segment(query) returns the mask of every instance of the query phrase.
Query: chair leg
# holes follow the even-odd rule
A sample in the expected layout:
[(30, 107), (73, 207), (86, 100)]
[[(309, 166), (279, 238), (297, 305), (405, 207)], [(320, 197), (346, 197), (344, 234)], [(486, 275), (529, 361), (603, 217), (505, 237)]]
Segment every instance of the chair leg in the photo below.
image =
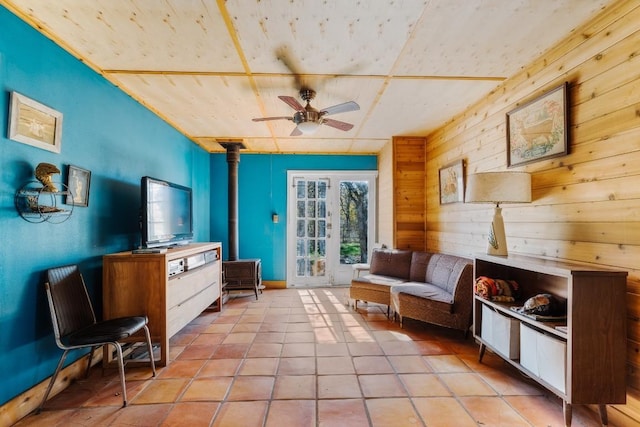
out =
[(156, 371), (154, 357), (152, 344), (148, 327), (145, 324), (144, 329), (146, 337), (151, 366), (153, 375), (151, 376), (155, 377), (156, 375)]
[(113, 342), (113, 344), (116, 349), (118, 360), (120, 375), (121, 385), (122, 389), (123, 403), (123, 407), (127, 407), (127, 399), (126, 386), (124, 368), (124, 364), (122, 350), (121, 345), (117, 342)]
[(90, 369), (91, 368), (94, 351), (96, 347), (93, 347), (92, 345), (88, 360), (87, 364), (87, 368), (85, 374), (85, 379), (88, 378)]
[(37, 415), (40, 413), (52, 389), (56, 379), (63, 365), (69, 350), (65, 350), (62, 355), (57, 366), (55, 371), (50, 381), (42, 400), (36, 411)]

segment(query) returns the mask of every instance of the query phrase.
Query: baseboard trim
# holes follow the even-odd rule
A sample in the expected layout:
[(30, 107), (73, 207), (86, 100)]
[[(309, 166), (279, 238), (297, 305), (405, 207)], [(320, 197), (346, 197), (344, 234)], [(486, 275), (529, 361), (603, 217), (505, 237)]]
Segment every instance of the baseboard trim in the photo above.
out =
[(262, 282), (265, 287), (269, 289), (285, 289), (286, 287), (286, 281), (264, 281)]
[[(0, 426), (11, 426), (34, 411), (38, 407), (51, 379), (51, 375), (41, 382), (7, 402), (0, 407)], [(50, 399), (64, 390), (74, 381), (84, 376), (86, 372), (88, 355), (85, 355), (61, 370), (52, 389), (48, 399)], [(102, 362), (102, 352), (95, 351), (92, 365)]]

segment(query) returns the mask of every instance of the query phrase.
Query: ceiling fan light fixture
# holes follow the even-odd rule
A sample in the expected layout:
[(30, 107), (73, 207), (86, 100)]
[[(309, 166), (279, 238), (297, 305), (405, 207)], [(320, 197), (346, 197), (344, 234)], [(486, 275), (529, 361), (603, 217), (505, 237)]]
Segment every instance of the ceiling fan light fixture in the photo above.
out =
[(305, 122), (301, 122), (297, 124), (298, 131), (299, 130), (304, 134), (313, 134), (318, 129), (319, 125), (320, 124), (316, 122), (306, 121)]

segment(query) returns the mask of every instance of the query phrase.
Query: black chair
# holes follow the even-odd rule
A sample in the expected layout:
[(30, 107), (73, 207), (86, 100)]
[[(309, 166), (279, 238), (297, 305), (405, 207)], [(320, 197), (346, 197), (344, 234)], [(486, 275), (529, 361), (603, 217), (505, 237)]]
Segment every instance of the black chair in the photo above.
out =
[(127, 406), (127, 399), (122, 348), (119, 341), (130, 337), (143, 328), (145, 335), (154, 378), (156, 372), (150, 335), (147, 325), (148, 319), (144, 315), (119, 318), (97, 322), (91, 302), (82, 276), (77, 265), (69, 265), (48, 270), (45, 286), (50, 310), (56, 343), (58, 347), (64, 351), (37, 411), (41, 411), (70, 350), (91, 347), (86, 373), (88, 375), (95, 349), (112, 343), (117, 352), (122, 390), (123, 402), (123, 407)]

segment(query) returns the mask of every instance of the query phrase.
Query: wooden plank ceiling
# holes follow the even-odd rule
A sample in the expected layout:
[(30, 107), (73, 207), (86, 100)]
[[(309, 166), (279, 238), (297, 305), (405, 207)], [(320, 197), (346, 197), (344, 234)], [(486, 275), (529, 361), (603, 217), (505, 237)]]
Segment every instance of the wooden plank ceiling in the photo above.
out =
[[(6, 7), (72, 53), (208, 151), (224, 151), (217, 141), (243, 140), (248, 152), (317, 153), (376, 153), (395, 135), (426, 135), (495, 89), (505, 78), (513, 75), (612, 1), (606, 0), (378, 0), (374, 1), (318, 0), (0, 0)], [(277, 97), (281, 94), (298, 98), (298, 89), (304, 85), (318, 92), (311, 104), (318, 109), (353, 100), (361, 109), (329, 116), (355, 125), (347, 132), (323, 125), (313, 135), (289, 136), (296, 125), (288, 120), (253, 122), (252, 118), (293, 115), (295, 111)]]

